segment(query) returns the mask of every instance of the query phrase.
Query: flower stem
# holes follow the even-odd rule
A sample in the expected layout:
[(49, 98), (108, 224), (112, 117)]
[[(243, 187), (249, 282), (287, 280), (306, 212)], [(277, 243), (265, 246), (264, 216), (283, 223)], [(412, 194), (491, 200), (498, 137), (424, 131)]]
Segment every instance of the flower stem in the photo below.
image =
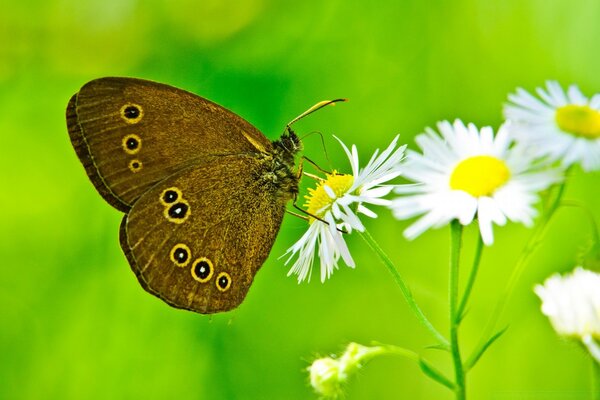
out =
[(418, 362), (420, 361), (420, 356), (416, 352), (400, 347), (392, 345), (380, 345), (382, 350), (378, 353), (373, 355), (386, 354), (392, 354)]
[[(594, 265), (600, 261), (600, 230), (598, 225), (596, 222), (594, 214), (590, 208), (586, 205), (580, 202), (576, 201), (564, 201), (560, 204), (563, 206), (572, 207), (576, 207), (582, 210), (586, 216), (590, 224), (591, 232), (591, 245), (589, 249), (585, 255), (583, 260), (580, 260), (581, 264), (585, 267), (587, 262), (592, 262)], [(594, 269), (593, 267), (589, 269)]]
[(564, 193), (566, 183), (566, 179), (558, 187), (557, 193), (539, 224), (537, 226), (516, 263), (516, 265), (510, 278), (501, 301), (501, 307), (497, 314), (501, 314), (506, 304), (506, 300), (512, 295), (517, 282), (522, 274), (524, 268), (532, 255), (542, 242), (542, 240), (547, 231), (549, 222), (558, 208)]
[(591, 400), (600, 400), (600, 365), (597, 360), (590, 356), (591, 363), (592, 363), (591, 367), (592, 393)]
[(431, 323), (424, 314), (416, 302), (412, 294), (410, 289), (404, 280), (391, 260), (367, 231), (362, 232), (358, 232), (368, 245), (380, 259), (392, 275), (396, 283), (399, 287), (410, 309), (425, 328), (436, 338), (440, 345), (447, 349), (449, 348), (449, 342)]
[(458, 313), (458, 296), (459, 274), (459, 266), (462, 241), (462, 226), (457, 219), (451, 222), (451, 241), (450, 264), (449, 289), (450, 321), (450, 346), (455, 374), (455, 394), (457, 400), (464, 400), (466, 397), (466, 389), (465, 385), (466, 381), (459, 347), (458, 330), (460, 322), (460, 316)]
[(370, 347), (368, 351), (364, 353), (360, 360), (363, 364), (375, 357), (388, 354), (398, 356), (417, 362), (422, 371), (430, 378), (447, 387), (451, 390), (454, 390), (454, 383), (428, 361), (415, 352), (408, 349), (392, 345), (374, 343), (375, 347)]
[(480, 234), (478, 234), (473, 264), (470, 273), (461, 301), (458, 308), (457, 315), (459, 322), (462, 320), (469, 298), (471, 292), (477, 275), (481, 259), (483, 247), (483, 242), (482, 238)]
[(549, 223), (559, 206), (565, 189), (567, 178), (558, 186), (556, 195), (552, 199), (540, 221), (535, 227), (533, 232), (516, 262), (515, 266), (503, 293), (496, 305), (486, 325), (479, 343), (475, 348), (472, 355), (467, 362), (467, 365), (474, 365), (472, 357), (480, 352), (483, 347), (485, 346), (496, 327), (498, 321), (504, 312), (508, 302), (513, 293), (526, 265), (543, 240), (548, 229)]

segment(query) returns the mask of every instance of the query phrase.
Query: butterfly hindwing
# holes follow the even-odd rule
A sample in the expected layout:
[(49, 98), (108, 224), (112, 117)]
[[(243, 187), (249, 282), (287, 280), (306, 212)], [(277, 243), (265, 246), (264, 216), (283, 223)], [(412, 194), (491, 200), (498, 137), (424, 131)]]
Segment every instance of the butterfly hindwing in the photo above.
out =
[(271, 142), (247, 121), (222, 107), (196, 95), (167, 85), (131, 78), (101, 78), (87, 83), (71, 98), (67, 110), (67, 124), (72, 143), (90, 178), (101, 195), (112, 205), (123, 212), (129, 210), (136, 199), (158, 182), (189, 165), (202, 165), (224, 155), (254, 153), (268, 151), (272, 148)]
[(276, 237), (285, 209), (285, 199), (280, 198), (269, 183), (264, 181), (264, 160), (250, 155), (223, 156), (210, 163), (185, 169), (163, 180), (140, 197), (126, 216), (121, 227), (121, 245), (133, 269), (144, 289), (173, 306), (203, 313), (221, 312), (235, 308), (242, 302), (256, 273), (267, 257)]

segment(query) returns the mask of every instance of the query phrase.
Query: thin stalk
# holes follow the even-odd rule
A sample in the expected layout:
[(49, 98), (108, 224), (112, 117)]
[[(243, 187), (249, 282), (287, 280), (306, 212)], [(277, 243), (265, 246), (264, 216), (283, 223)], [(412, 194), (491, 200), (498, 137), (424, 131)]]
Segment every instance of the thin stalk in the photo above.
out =
[[(558, 186), (558, 191), (554, 199), (548, 208), (539, 225), (537, 225), (532, 236), (526, 245), (518, 260), (511, 276), (503, 297), (501, 298), (505, 300), (512, 295), (517, 282), (522, 274), (523, 270), (530, 258), (541, 243), (548, 229), (548, 225), (559, 206), (565, 189), (566, 181), (564, 181)], [(501, 301), (502, 306), (500, 307), (499, 314), (503, 311), (507, 301)]]
[(458, 309), (457, 314), (457, 318), (461, 321), (463, 317), (474, 283), (476, 279), (481, 259), (483, 247), (483, 242), (482, 238), (479, 233), (477, 236), (477, 241), (473, 263), (467, 283), (460, 303)]
[(592, 246), (589, 250), (589, 256), (594, 257), (594, 260), (600, 260), (600, 232), (598, 224), (596, 222), (594, 214), (590, 208), (586, 205), (582, 203), (575, 201), (564, 201), (560, 204), (563, 206), (580, 208), (586, 216), (590, 224), (591, 230), (592, 242)]
[[(508, 302), (514, 291), (517, 283), (531, 257), (542, 242), (548, 229), (549, 223), (559, 206), (565, 190), (566, 182), (566, 178), (558, 187), (556, 195), (549, 205), (540, 222), (535, 227), (533, 232), (516, 262), (515, 266), (503, 293), (496, 305), (492, 313), (484, 330), (481, 338), (473, 353), (474, 354), (478, 353), (479, 349), (484, 346), (493, 332), (496, 326), (498, 321), (504, 312)], [(472, 360), (467, 361), (469, 364)]]
[(450, 320), (450, 347), (455, 374), (455, 395), (457, 400), (464, 400), (466, 397), (465, 376), (460, 351), (458, 335), (459, 322), (458, 305), (459, 266), (462, 241), (462, 226), (457, 219), (451, 222), (451, 241), (450, 264), (449, 290)]
[(446, 377), (428, 361), (413, 351), (398, 346), (383, 344), (377, 344), (376, 346), (371, 348), (369, 352), (362, 358), (362, 362), (365, 362), (377, 356), (389, 354), (390, 355), (395, 355), (412, 360), (417, 362), (425, 375), (452, 390), (454, 390), (454, 383)]
[(395, 355), (412, 360), (413, 361), (419, 362), (421, 358), (417, 353), (411, 350), (396, 346), (392, 345), (379, 345), (382, 349), (381, 353), (377, 353), (374, 355), (384, 354), (388, 354)]
[(350, 343), (347, 348), (346, 352), (342, 355), (341, 360), (345, 357), (358, 361), (363, 364), (372, 359), (382, 355), (396, 355), (416, 362), (420, 362), (421, 358), (417, 353), (411, 350), (393, 345), (375, 343), (371, 346), (364, 346), (357, 343)]
[(363, 239), (367, 244), (379, 258), (384, 265), (392, 275), (396, 283), (399, 287), (410, 309), (419, 321), (436, 339), (444, 348), (449, 349), (449, 342), (431, 323), (427, 318), (416, 302), (410, 289), (397, 269), (391, 260), (367, 231), (362, 232), (358, 232)]
[(586, 351), (589, 355), (592, 362), (591, 371), (592, 374), (591, 379), (591, 387), (592, 391), (591, 396), (592, 400), (600, 400), (600, 347), (594, 338), (591, 334), (587, 334), (582, 337), (582, 343)]
[(597, 360), (590, 356), (591, 364), (592, 362), (591, 369), (592, 392), (591, 400), (600, 400), (600, 366)]

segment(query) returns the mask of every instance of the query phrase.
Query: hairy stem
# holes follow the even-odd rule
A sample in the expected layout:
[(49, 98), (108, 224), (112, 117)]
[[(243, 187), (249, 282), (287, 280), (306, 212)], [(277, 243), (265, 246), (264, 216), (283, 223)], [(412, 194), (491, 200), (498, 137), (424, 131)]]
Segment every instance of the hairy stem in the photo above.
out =
[(455, 375), (455, 394), (457, 400), (462, 400), (466, 399), (466, 381), (460, 351), (458, 333), (460, 316), (458, 313), (458, 296), (459, 274), (459, 266), (462, 241), (462, 226), (457, 219), (451, 222), (451, 240), (450, 263), (449, 289), (450, 321), (450, 346)]
[[(556, 194), (548, 206), (540, 221), (535, 227), (533, 232), (516, 262), (515, 266), (507, 284), (489, 319), (479, 343), (475, 348), (473, 354), (477, 354), (482, 347), (485, 346), (489, 338), (493, 333), (500, 318), (504, 312), (508, 302), (514, 291), (517, 283), (531, 257), (540, 245), (548, 229), (549, 223), (560, 205), (562, 197), (564, 193), (567, 179), (566, 179), (558, 186)], [(473, 360), (470, 359), (469, 363)]]
[(591, 400), (600, 400), (600, 365), (597, 360), (590, 356), (591, 362), (591, 372), (592, 388), (591, 386), (592, 393)]
[(379, 258), (384, 265), (392, 275), (396, 283), (399, 287), (410, 309), (419, 321), (436, 339), (444, 348), (449, 348), (449, 341), (432, 325), (416, 302), (410, 289), (397, 269), (391, 260), (367, 231), (363, 232), (358, 232), (360, 235)]
[(457, 318), (461, 321), (463, 317), (474, 283), (476, 279), (481, 259), (483, 247), (483, 242), (482, 237), (478, 233), (473, 264), (470, 273), (462, 298), (458, 308), (457, 314)]

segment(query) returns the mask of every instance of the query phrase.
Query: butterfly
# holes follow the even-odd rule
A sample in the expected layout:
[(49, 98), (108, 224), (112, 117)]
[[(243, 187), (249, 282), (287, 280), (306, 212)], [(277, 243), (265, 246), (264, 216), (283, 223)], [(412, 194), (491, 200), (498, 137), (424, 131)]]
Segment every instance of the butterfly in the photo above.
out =
[(88, 176), (101, 196), (112, 206), (125, 213), (120, 226), (120, 246), (143, 289), (174, 307), (206, 314), (226, 311), (236, 308), (243, 301), (256, 274), (268, 256), (279, 230), (288, 202), (297, 197), (301, 168), (295, 167), (295, 159), (303, 144), (290, 127), (293, 122), (317, 109), (340, 100), (321, 102), (291, 122), (279, 140), (270, 141), (255, 127), (234, 113), (208, 100), (186, 91), (147, 80), (108, 77), (87, 82), (69, 101), (66, 112), (66, 121), (71, 142)]

